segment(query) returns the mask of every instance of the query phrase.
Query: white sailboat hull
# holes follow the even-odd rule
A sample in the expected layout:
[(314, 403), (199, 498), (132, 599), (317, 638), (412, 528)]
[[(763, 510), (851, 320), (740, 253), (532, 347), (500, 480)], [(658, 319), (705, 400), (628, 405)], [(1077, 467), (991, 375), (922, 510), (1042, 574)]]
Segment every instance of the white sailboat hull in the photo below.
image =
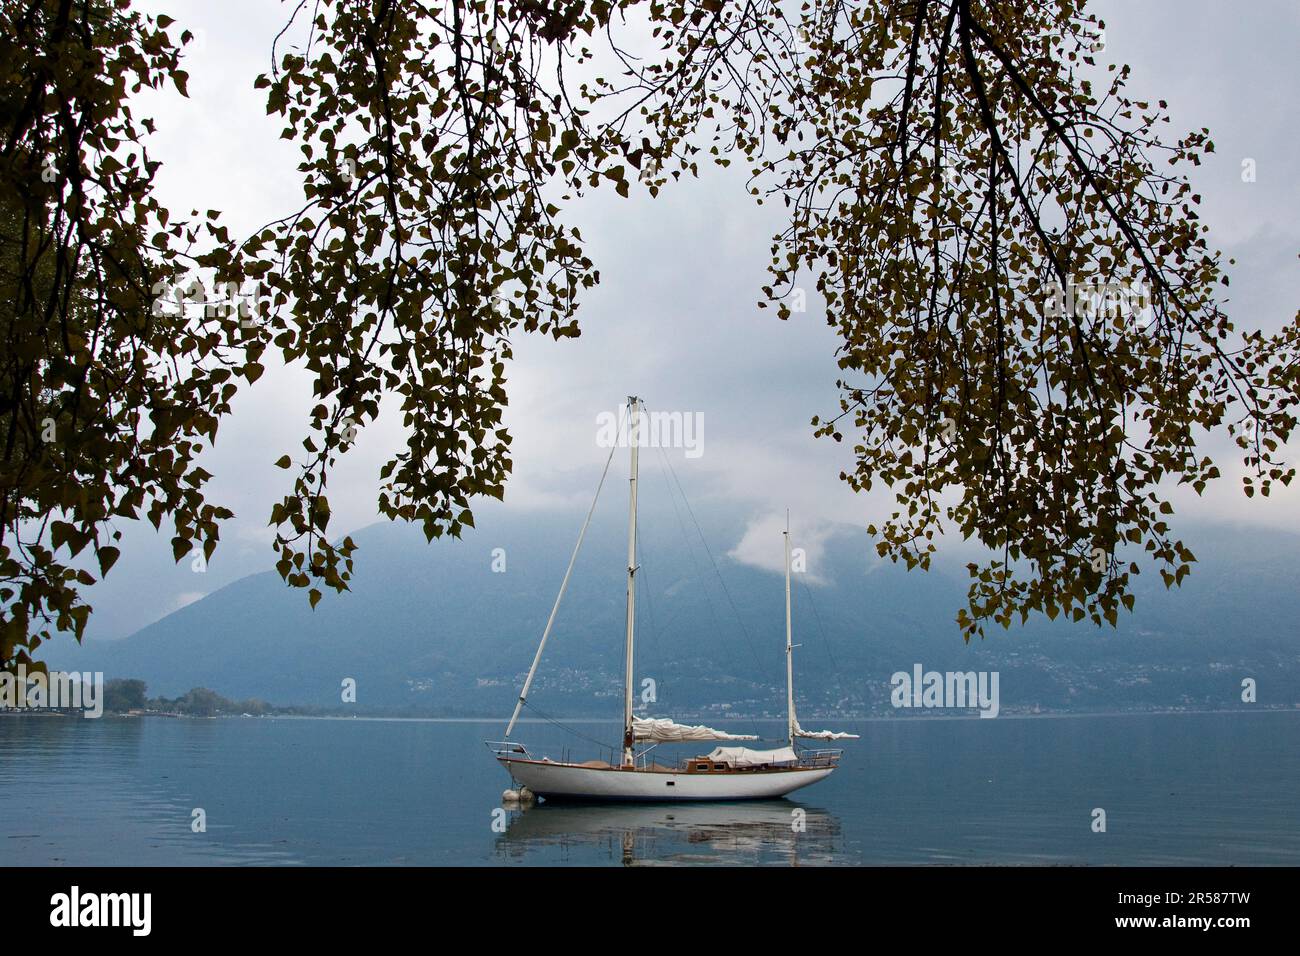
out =
[(501, 763), (518, 782), (541, 797), (578, 800), (659, 802), (672, 801), (728, 801), (778, 798), (822, 780), (833, 772), (834, 766), (776, 768), (739, 772), (693, 772), (602, 767), (595, 768), (547, 761), (502, 759)]

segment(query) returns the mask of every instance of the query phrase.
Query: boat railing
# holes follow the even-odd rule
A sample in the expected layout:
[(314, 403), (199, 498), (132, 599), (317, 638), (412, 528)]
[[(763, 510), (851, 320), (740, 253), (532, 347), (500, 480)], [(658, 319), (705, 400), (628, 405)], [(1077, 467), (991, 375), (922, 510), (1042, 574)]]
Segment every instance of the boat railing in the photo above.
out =
[(809, 767), (820, 767), (835, 766), (843, 753), (843, 749), (825, 749), (821, 750), (805, 750), (800, 752), (798, 762), (800, 766)]
[(508, 741), (485, 741), (486, 746), (497, 758), (526, 759), (530, 760), (535, 759), (522, 743), (506, 740)]

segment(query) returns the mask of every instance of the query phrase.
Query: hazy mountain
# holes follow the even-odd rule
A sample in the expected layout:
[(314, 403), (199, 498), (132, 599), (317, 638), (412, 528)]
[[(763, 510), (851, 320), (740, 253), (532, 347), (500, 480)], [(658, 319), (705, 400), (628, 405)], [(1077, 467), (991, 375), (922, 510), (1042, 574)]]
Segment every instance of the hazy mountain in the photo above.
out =
[[(338, 706), (343, 679), (357, 680), (358, 706), (446, 714), (507, 715), (542, 632), (582, 516), (521, 514), (499, 506), (480, 510), (478, 527), (459, 541), (426, 542), (414, 528), (381, 524), (358, 531), (358, 571), (351, 594), (325, 597), (313, 613), (303, 593), (286, 589), (273, 571), (244, 578), (119, 641), (49, 645), (52, 666), (146, 679), (153, 694), (176, 694), (202, 684), (231, 697), (260, 697), (274, 702)], [(798, 687), (804, 713), (889, 713), (889, 675), (919, 663), (929, 670), (998, 669), (1003, 710), (1239, 706), (1242, 678), (1258, 681), (1260, 705), (1300, 705), (1298, 537), (1206, 526), (1186, 536), (1201, 561), (1182, 589), (1167, 593), (1153, 572), (1143, 578), (1136, 611), (1117, 630), (1039, 621), (965, 645), (952, 619), (965, 591), (965, 570), (957, 560), (926, 574), (877, 563), (865, 532), (846, 528), (831, 535), (812, 582), (796, 574), (795, 599)], [(776, 713), (783, 696), (783, 594), (780, 574), (743, 565), (725, 555), (745, 530), (744, 516), (715, 512), (703, 516), (706, 552), (688, 512), (643, 512), (638, 624), (638, 679), (654, 679), (658, 714)], [(544, 712), (557, 715), (618, 713), (624, 624), (625, 520), (621, 502), (603, 502), (579, 560), (530, 700)], [(780, 536), (771, 545), (779, 561)]]

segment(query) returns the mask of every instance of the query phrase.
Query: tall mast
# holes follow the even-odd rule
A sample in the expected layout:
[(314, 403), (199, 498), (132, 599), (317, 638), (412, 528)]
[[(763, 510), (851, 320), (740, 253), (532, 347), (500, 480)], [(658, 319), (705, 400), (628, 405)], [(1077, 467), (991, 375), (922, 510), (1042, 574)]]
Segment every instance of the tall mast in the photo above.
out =
[(784, 533), (785, 545), (785, 597), (786, 619), (786, 652), (788, 723), (788, 734), (789, 746), (793, 748), (795, 742), (796, 722), (793, 687), (792, 653), (793, 649), (792, 640), (791, 591), (791, 552), (789, 526), (789, 514), (787, 510), (787, 526)]
[(630, 488), (627, 575), (625, 671), (623, 765), (627, 767), (634, 766), (633, 748), (634, 744), (633, 711), (635, 593), (637, 509), (637, 493), (639, 426), (640, 421), (637, 396), (628, 396), (630, 462)]

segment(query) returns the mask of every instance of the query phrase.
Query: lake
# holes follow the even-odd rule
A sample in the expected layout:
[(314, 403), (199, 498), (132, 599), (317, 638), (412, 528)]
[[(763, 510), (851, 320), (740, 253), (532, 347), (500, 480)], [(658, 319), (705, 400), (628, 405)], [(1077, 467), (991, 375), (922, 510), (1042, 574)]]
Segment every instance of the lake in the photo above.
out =
[[(1300, 845), (1296, 794), (1300, 792), (1300, 712), (1264, 711), (1256, 713), (871, 720), (827, 725), (860, 732), (863, 739), (846, 741), (843, 765), (832, 777), (785, 800), (746, 804), (571, 806), (542, 804), (523, 811), (499, 808), (508, 777), (482, 744), (502, 736), (503, 722), (294, 718), (216, 719), (0, 717), (0, 853), (7, 865), (467, 865), (882, 864), (1299, 865)], [(554, 758), (567, 746), (583, 759), (583, 741), (547, 722), (521, 723), (515, 737)], [(570, 722), (581, 735), (614, 742), (621, 734), (615, 722)], [(766, 737), (780, 736), (782, 722), (758, 722)], [(1105, 810), (1105, 833), (1092, 829), (1096, 808)], [(195, 810), (201, 810), (207, 830), (194, 833)]]

